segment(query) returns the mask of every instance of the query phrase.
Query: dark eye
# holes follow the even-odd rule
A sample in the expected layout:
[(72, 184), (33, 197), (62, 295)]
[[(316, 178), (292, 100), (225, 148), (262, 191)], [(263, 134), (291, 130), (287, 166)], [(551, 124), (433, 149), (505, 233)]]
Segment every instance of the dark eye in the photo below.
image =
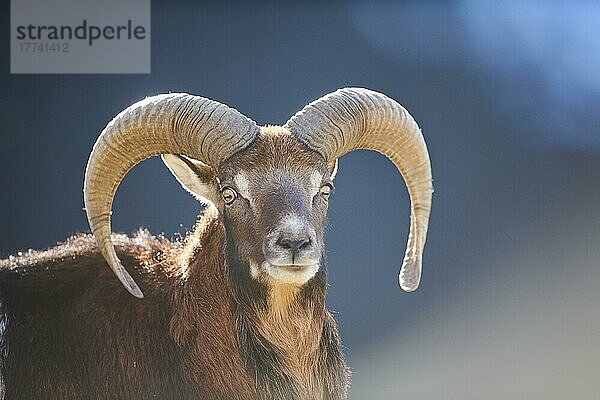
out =
[(333, 186), (330, 184), (324, 184), (320, 189), (320, 191), (319, 191), (322, 197), (327, 200), (330, 196), (333, 189)]
[(233, 188), (229, 187), (224, 187), (221, 191), (222, 197), (226, 205), (230, 205), (231, 204), (235, 201), (237, 197), (237, 193)]

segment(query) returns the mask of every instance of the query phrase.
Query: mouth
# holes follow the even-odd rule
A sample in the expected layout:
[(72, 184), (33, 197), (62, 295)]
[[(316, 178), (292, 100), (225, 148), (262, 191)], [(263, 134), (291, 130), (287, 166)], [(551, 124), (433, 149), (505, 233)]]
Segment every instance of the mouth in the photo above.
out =
[(318, 263), (307, 265), (300, 265), (296, 264), (286, 265), (274, 265), (264, 261), (262, 267), (269, 277), (273, 280), (283, 283), (304, 284), (314, 276), (320, 268)]
[(310, 265), (300, 265), (295, 264), (291, 265), (272, 265), (273, 267), (283, 269), (289, 271), (301, 271), (306, 268), (310, 267)]

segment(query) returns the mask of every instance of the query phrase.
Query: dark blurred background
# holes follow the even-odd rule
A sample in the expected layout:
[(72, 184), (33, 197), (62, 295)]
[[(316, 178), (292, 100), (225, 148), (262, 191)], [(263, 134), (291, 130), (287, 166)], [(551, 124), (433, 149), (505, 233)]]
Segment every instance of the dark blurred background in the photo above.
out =
[[(365, 150), (342, 157), (330, 209), (327, 239), (330, 283), (328, 304), (335, 314), (353, 373), (352, 399), (600, 399), (600, 384), (600, 148), (600, 3), (589, 1), (513, 1), (490, 1), (355, 3), (203, 3), (191, 1), (152, 2), (152, 74), (139, 75), (10, 75), (8, 29), (10, 25), (8, 1), (0, 11), (4, 30), (0, 71), (0, 191), (0, 256), (51, 246), (73, 233), (88, 230), (82, 196), (84, 169), (93, 144), (105, 124), (124, 107), (146, 96), (169, 91), (186, 91), (227, 103), (262, 124), (280, 124), (308, 102), (341, 86), (361, 86), (384, 92), (404, 105), (420, 124), (429, 147), (433, 168), (435, 192), (421, 288), (414, 294), (403, 293), (397, 286), (397, 271), (403, 255), (408, 228), (409, 204), (403, 180), (387, 159)], [(183, 191), (157, 157), (143, 162), (126, 177), (114, 201), (113, 230), (131, 233), (141, 225), (170, 237), (191, 227), (201, 207)]]

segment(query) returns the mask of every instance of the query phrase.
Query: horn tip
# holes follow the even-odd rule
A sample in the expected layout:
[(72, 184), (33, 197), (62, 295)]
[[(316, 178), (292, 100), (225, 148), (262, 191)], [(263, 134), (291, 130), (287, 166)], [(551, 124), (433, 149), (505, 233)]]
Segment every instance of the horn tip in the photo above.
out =
[(400, 277), (400, 282), (399, 284), (401, 289), (406, 292), (409, 293), (415, 292), (418, 289), (419, 285), (413, 283), (407, 284), (407, 282), (403, 282), (401, 278)]
[(144, 296), (142, 292), (135, 282), (134, 281), (134, 286), (128, 287), (127, 285), (126, 288), (130, 294), (137, 298), (142, 299), (144, 298)]
[(409, 293), (413, 292), (417, 290), (419, 286), (421, 277), (421, 259), (405, 259), (404, 261), (398, 277), (399, 283), (400, 288), (404, 291)]
[[(137, 284), (131, 276), (119, 261), (116, 261), (114, 268), (112, 268), (119, 280), (131, 295), (135, 297), (140, 299), (145, 298), (141, 290)], [(110, 266), (113, 267), (113, 265)]]
[(144, 298), (144, 296), (140, 288), (139, 287), (130, 275), (126, 272), (125, 273), (123, 277), (119, 276), (119, 278), (123, 284), (130, 294), (131, 294), (135, 297), (140, 299)]

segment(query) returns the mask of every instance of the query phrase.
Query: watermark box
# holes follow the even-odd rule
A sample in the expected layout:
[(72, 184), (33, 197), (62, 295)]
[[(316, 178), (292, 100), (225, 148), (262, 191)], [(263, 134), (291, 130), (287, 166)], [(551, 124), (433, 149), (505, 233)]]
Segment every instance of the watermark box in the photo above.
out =
[(11, 74), (64, 73), (150, 73), (150, 65), (151, 61), (150, 0), (11, 0)]

